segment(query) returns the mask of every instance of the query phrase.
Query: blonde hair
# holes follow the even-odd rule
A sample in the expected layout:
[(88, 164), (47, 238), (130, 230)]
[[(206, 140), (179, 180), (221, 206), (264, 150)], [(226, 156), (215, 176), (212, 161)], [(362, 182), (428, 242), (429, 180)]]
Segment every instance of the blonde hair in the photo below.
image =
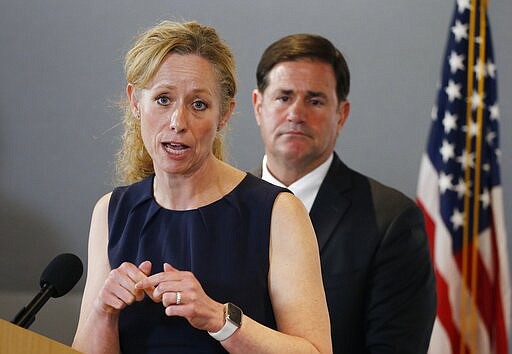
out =
[[(195, 54), (207, 60), (214, 68), (219, 83), (221, 102), (221, 116), (226, 113), (236, 93), (236, 77), (234, 57), (229, 48), (212, 27), (200, 25), (196, 22), (180, 22), (164, 21), (137, 36), (133, 46), (125, 56), (125, 73), (127, 82), (131, 84), (137, 89), (142, 89), (149, 83), (156, 73), (167, 54), (172, 53), (183, 54)], [(143, 179), (154, 173), (153, 162), (142, 141), (140, 121), (133, 114), (126, 98), (123, 103), (124, 114), (123, 119), (124, 130), (121, 147), (117, 157), (116, 175), (121, 184), (130, 184)], [(213, 155), (223, 161), (225, 156), (222, 137), (218, 132), (213, 143)]]

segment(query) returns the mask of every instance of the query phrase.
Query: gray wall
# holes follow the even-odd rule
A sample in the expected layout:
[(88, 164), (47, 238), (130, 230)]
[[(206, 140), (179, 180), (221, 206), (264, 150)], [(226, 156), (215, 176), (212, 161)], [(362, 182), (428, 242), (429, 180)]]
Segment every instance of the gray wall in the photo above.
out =
[[(314, 32), (328, 37), (345, 52), (352, 72), (353, 84), (350, 96), (352, 111), (336, 149), (348, 164), (414, 197), (420, 158), (425, 146), (453, 4), (448, 0), (320, 1), (288, 0), (237, 1), (233, 0), (205, 1), (49, 0), (43, 1), (1, 0), (0, 9), (0, 218), (0, 318), (9, 319), (39, 290), (38, 281), (42, 270), (55, 255), (62, 252), (75, 252), (86, 262), (87, 235), (91, 211), (96, 200), (111, 189), (112, 166), (121, 131), (115, 101), (124, 93), (122, 58), (136, 32), (163, 19), (194, 19), (214, 26), (233, 48), (238, 62), (240, 90), (230, 141), (233, 164), (247, 170), (260, 162), (262, 147), (252, 113), (250, 93), (255, 84), (254, 71), (261, 52), (272, 41), (291, 32)], [(512, 109), (512, 44), (510, 37), (511, 1), (493, 0), (490, 9), (499, 79), (502, 149), (502, 174), (508, 230), (512, 234), (512, 156), (511, 125)], [(52, 299), (39, 315), (32, 329), (69, 344), (77, 321), (82, 280), (72, 294), (62, 299)]]

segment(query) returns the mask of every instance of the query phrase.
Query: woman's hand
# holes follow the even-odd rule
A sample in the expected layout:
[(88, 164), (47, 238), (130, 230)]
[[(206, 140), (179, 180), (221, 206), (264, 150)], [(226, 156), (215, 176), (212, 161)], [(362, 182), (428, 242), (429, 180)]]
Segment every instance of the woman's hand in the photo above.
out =
[(144, 297), (144, 293), (153, 294), (154, 288), (150, 287), (143, 289), (136, 288), (135, 285), (145, 278), (150, 274), (152, 265), (150, 261), (144, 261), (138, 267), (131, 263), (127, 262), (122, 263), (118, 268), (111, 270), (104, 284), (99, 293), (99, 295), (95, 302), (96, 309), (106, 313), (115, 314), (119, 313), (122, 309), (136, 301), (141, 301)]
[[(191, 325), (198, 329), (213, 332), (220, 330), (224, 324), (223, 304), (218, 303), (207, 296), (198, 280), (192, 272), (177, 270), (168, 263), (164, 263), (164, 271), (141, 280), (135, 287), (140, 290), (144, 289), (149, 296), (156, 302), (161, 302), (165, 308), (165, 312), (167, 316), (180, 316), (186, 318)], [(150, 289), (153, 289), (152, 294), (149, 294)]]

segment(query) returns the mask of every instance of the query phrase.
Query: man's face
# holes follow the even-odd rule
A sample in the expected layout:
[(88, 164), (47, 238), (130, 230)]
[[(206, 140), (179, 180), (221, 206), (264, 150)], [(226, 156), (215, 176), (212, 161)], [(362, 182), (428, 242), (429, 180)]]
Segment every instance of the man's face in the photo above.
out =
[(272, 170), (272, 164), (283, 163), (287, 165), (293, 164), (307, 170), (306, 173), (317, 167), (329, 157), (334, 149), (338, 134), (342, 127), (349, 112), (349, 101), (338, 102), (336, 94), (336, 81), (332, 67), (325, 62), (306, 60), (281, 62), (272, 68), (268, 75), (268, 86), (262, 94), (257, 89), (253, 91), (253, 102), (256, 120), (259, 126), (269, 163), (268, 167)]

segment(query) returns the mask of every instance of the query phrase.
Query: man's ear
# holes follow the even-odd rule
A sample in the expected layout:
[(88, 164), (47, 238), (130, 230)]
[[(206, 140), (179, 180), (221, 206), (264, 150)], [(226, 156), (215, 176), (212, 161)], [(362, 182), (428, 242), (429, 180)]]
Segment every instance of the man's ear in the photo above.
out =
[(130, 83), (128, 83), (126, 89), (127, 98), (128, 98), (130, 104), (130, 108), (132, 112), (133, 115), (139, 119), (140, 119), (140, 111), (139, 102), (136, 94), (136, 90), (134, 86)]
[(262, 94), (258, 89), (254, 89), (252, 92), (252, 102), (254, 111), (254, 115), (258, 125), (259, 127), (261, 119), (261, 115), (262, 99), (263, 99)]
[(339, 104), (338, 111), (337, 134), (339, 134), (345, 123), (349, 115), (350, 111), (350, 103), (348, 100), (344, 100)]

